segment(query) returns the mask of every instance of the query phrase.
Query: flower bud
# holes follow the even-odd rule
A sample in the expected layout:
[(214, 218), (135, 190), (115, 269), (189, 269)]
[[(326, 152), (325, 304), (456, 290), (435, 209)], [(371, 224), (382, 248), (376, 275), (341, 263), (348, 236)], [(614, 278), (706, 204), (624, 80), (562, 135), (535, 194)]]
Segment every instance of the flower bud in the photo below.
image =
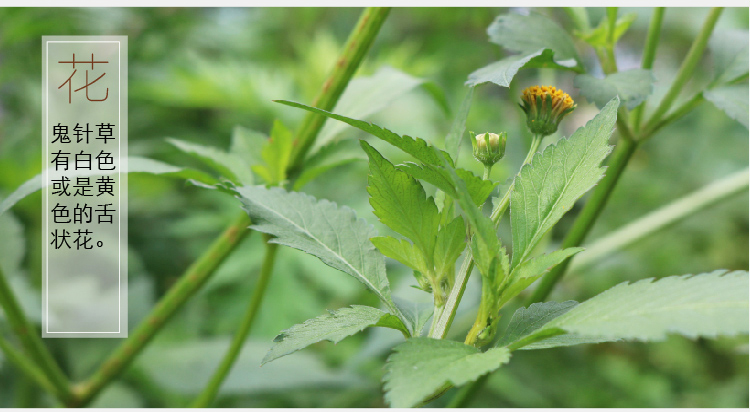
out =
[(500, 134), (490, 133), (485, 133), (475, 136), (471, 133), (472, 139), (473, 153), (475, 158), (486, 166), (491, 167), (504, 156), (507, 137), (507, 133), (501, 132)]
[(521, 97), (522, 101), (521, 107), (527, 115), (527, 125), (532, 133), (544, 136), (550, 135), (556, 131), (560, 122), (564, 116), (573, 111), (576, 106), (572, 98), (561, 90), (551, 86), (533, 86), (523, 90)]

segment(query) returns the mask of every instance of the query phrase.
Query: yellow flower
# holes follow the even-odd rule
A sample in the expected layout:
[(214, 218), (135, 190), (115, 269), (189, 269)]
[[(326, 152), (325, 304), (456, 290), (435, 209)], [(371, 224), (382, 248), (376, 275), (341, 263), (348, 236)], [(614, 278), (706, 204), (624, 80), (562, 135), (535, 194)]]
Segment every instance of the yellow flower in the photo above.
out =
[(576, 106), (572, 98), (561, 90), (551, 86), (534, 86), (524, 89), (521, 96), (522, 102), (521, 107), (527, 115), (527, 125), (532, 133), (539, 134), (546, 136), (554, 133), (557, 129), (560, 122), (564, 116), (573, 111)]

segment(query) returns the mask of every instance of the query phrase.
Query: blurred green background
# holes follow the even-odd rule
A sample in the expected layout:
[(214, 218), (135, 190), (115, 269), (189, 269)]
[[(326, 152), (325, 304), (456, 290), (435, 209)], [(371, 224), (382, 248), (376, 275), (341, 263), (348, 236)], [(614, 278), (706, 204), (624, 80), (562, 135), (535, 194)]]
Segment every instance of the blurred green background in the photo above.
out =
[[(324, 81), (361, 10), (352, 8), (246, 8), (52, 9), (0, 8), (0, 200), (41, 171), (41, 35), (129, 35), (129, 154), (200, 169), (201, 165), (164, 140), (167, 136), (227, 150), (235, 125), (266, 133), (277, 118), (294, 131), (305, 113), (270, 101), (278, 98), (310, 103)], [(674, 336), (664, 343), (615, 343), (514, 353), (513, 362), (496, 372), (468, 405), (474, 407), (748, 407), (748, 337), (692, 340)], [(397, 331), (374, 328), (334, 345), (325, 341), (259, 368), (260, 361), (278, 331), (342, 306), (378, 302), (356, 281), (295, 250), (282, 248), (260, 313), (248, 343), (214, 406), (228, 407), (383, 407), (380, 380), (389, 349), (402, 338)], [(441, 146), (466, 90), (463, 84), (469, 73), (507, 55), (500, 47), (487, 41), (486, 29), (498, 14), (527, 13), (529, 9), (473, 8), (399, 8), (392, 10), (356, 78), (364, 78), (388, 66), (428, 83), (396, 98), (370, 120), (401, 134), (415, 135)], [(185, 406), (202, 389), (223, 355), (254, 288), (262, 257), (261, 236), (251, 235), (175, 317), (128, 370), (101, 395), (93, 406)], [(172, 283), (238, 213), (240, 203), (228, 196), (161, 175), (131, 174), (129, 191), (130, 327), (134, 327)], [(590, 237), (591, 241), (667, 203), (748, 165), (748, 130), (707, 101), (639, 148)], [(553, 294), (552, 300), (583, 300), (623, 281), (726, 269), (748, 270), (748, 198), (747, 191), (612, 255), (583, 271), (569, 273)], [(521, 88), (540, 83), (553, 84), (571, 94), (579, 106), (549, 141), (569, 135), (598, 111), (573, 88), (573, 74), (540, 69), (521, 71), (509, 90), (488, 84), (477, 88), (466, 128), (471, 132), (508, 131), (507, 158), (493, 169), (492, 178), (503, 181), (515, 173), (525, 154), (528, 136), (517, 101)], [(41, 195), (37, 192), (0, 217), (0, 264), (33, 320), (40, 319)], [(703, 8), (667, 9), (654, 70), (656, 81), (652, 103), (666, 91), (708, 10)], [(386, 230), (371, 213), (366, 191), (367, 162), (357, 161), (330, 172), (306, 186), (305, 192), (349, 206), (382, 232)], [(76, 380), (85, 379), (119, 342), (113, 339), (58, 339), (47, 341), (66, 372)], [(52, 401), (0, 356), (0, 406), (52, 406)], [(652, 9), (624, 9), (639, 15), (616, 49), (620, 71), (638, 67)], [(474, 276), (452, 329), (453, 339), (461, 339), (473, 321), (479, 290)], [(405, 268), (389, 260), (389, 276), (396, 295), (430, 299), (407, 286), (416, 283)], [(726, 9), (715, 30), (748, 29), (748, 8)], [(712, 79), (712, 55), (707, 52), (682, 98), (689, 97)], [(571, 30), (572, 23), (562, 9), (536, 9)], [(567, 215), (548, 238), (550, 247), (558, 243), (573, 220)], [(459, 163), (481, 173), (464, 140)], [(579, 45), (586, 65), (599, 71), (593, 51)], [(376, 142), (378, 149), (395, 162), (407, 157)], [(352, 141), (368, 136), (346, 127), (339, 138)], [(594, 26), (605, 13), (602, 7), (587, 9)], [(0, 334), (9, 332), (0, 314)], [(431, 405), (442, 406), (454, 391)]]

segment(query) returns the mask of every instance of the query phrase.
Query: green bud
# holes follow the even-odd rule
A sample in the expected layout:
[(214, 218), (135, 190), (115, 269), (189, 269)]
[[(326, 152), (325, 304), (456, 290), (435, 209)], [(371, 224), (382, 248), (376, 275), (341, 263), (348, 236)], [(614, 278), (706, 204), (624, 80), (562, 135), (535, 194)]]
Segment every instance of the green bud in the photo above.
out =
[(501, 132), (500, 134), (490, 133), (485, 133), (478, 135), (474, 135), (474, 133), (470, 133), (473, 150), (473, 154), (476, 159), (488, 167), (492, 166), (504, 156), (507, 137), (507, 133)]

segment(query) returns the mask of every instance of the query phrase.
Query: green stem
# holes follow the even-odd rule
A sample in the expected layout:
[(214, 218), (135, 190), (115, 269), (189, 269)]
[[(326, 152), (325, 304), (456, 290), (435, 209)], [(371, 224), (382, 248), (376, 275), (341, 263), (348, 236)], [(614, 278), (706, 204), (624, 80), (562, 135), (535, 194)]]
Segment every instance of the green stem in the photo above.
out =
[(645, 141), (667, 125), (681, 118), (690, 112), (698, 106), (704, 101), (704, 97), (703, 92), (699, 92), (692, 98), (673, 111), (665, 118), (649, 129), (643, 131), (640, 137), (640, 141)]
[(261, 271), (248, 307), (246, 312), (240, 325), (223, 360), (207, 385), (191, 406), (194, 408), (200, 408), (209, 407), (217, 395), (222, 384), (228, 375), (237, 359), (243, 347), (261, 305), (265, 291), (273, 272), (273, 268), (278, 244), (267, 242), (272, 238), (264, 234), (264, 239), (266, 243), (266, 253), (261, 267)]
[[(665, 8), (663, 7), (657, 7), (654, 10), (649, 26), (646, 43), (644, 49), (641, 68), (645, 69), (652, 69), (661, 34), (661, 30)], [(641, 118), (647, 102), (644, 101), (633, 110), (632, 127), (637, 132), (640, 128)]]
[[(323, 87), (311, 105), (326, 111), (332, 111), (341, 95), (350, 81), (373, 42), (390, 11), (390, 8), (373, 7), (365, 10), (361, 16), (354, 30), (349, 37), (342, 53), (337, 61), (334, 69), (326, 81)], [(325, 121), (326, 117), (310, 112), (305, 117), (300, 127), (295, 144), (295, 149), (292, 155), (292, 164), (296, 166), (290, 171), (290, 175), (296, 175), (300, 170), (304, 162), (304, 158)]]
[[(446, 301), (445, 306), (439, 316), (433, 318), (433, 322), (428, 336), (432, 338), (443, 339), (451, 325), (455, 315), (458, 305), (462, 298), (469, 276), (474, 265), (473, 259), (470, 254), (467, 254), (456, 277), (454, 285)], [(492, 211), (491, 218), (497, 227), (502, 216), (509, 204), (511, 191), (512, 193), (513, 183), (511, 185), (501, 200)], [(527, 164), (532, 160), (538, 149), (543, 138), (541, 135), (534, 135), (528, 152), (521, 167)]]
[[(251, 220), (243, 211), (234, 222), (225, 230), (172, 287), (147, 317), (89, 379), (78, 386), (75, 398), (68, 402), (69, 406), (84, 406), (90, 403), (112, 379), (122, 372), (176, 311), (197, 291), (231, 253), (240, 241), (251, 232), (247, 228)], [(372, 8), (365, 11), (363, 17), (352, 35), (330, 78), (325, 83), (317, 100), (319, 107), (328, 110), (332, 109), (368, 50), (389, 9)], [(321, 118), (319, 126), (302, 127), (296, 141), (304, 144), (304, 148), (299, 148), (289, 171), (300, 168), (306, 153), (314, 142), (322, 124)], [(311, 122), (309, 115), (305, 122)]]
[(44, 372), (55, 389), (54, 393), (63, 402), (67, 401), (71, 395), (69, 382), (50, 352), (41, 340), (39, 333), (27, 319), (1, 269), (0, 270), (0, 304), (12, 329), (20, 341), (26, 352), (37, 366)]
[(252, 232), (246, 229), (250, 222), (249, 216), (243, 212), (234, 223), (226, 229), (170, 289), (146, 318), (130, 333), (128, 338), (113, 352), (96, 372), (85, 382), (79, 385), (76, 398), (69, 402), (68, 406), (77, 407), (83, 407), (93, 400), (110, 381), (122, 372), (143, 349), (163, 326), (189, 298), (193, 296), (241, 241)]
[(68, 395), (62, 394), (59, 390), (48, 378), (47, 374), (43, 371), (32, 361), (15, 348), (0, 334), (0, 349), (4, 353), (6, 358), (18, 368), (18, 369), (44, 389), (53, 394), (59, 399), (63, 400)]
[(577, 270), (587, 267), (609, 254), (622, 249), (697, 213), (747, 189), (748, 187), (750, 169), (744, 169), (712, 183), (636, 220), (616, 230), (596, 241), (575, 259), (573, 267)]
[(663, 116), (670, 108), (684, 87), (687, 82), (692, 76), (694, 70), (701, 58), (718, 19), (724, 8), (718, 7), (711, 10), (700, 32), (693, 42), (689, 51), (668, 91), (657, 108), (648, 120), (646, 128), (647, 130), (652, 128), (659, 123)]
[[(621, 138), (608, 165), (606, 175), (598, 184), (575, 221), (572, 227), (565, 237), (562, 243), (562, 248), (576, 247), (581, 244), (601, 212), (604, 208), (608, 199), (624, 170), (630, 158), (638, 147), (639, 143), (633, 139)], [(570, 258), (551, 270), (541, 279), (541, 283), (527, 302), (526, 306), (534, 303), (543, 301), (563, 275), (570, 261)]]

